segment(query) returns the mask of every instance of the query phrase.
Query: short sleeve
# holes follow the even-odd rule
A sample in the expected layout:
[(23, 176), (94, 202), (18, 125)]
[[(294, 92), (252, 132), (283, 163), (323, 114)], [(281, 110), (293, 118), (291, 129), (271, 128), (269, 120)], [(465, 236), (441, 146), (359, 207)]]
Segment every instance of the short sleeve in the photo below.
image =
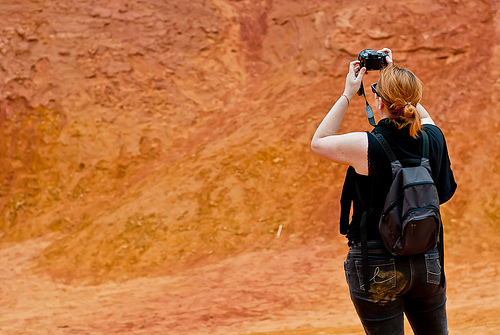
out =
[(452, 197), (456, 190), (457, 186), (451, 166), (451, 162), (448, 153), (446, 141), (442, 132), (437, 126), (425, 124), (424, 128), (430, 138), (430, 159), (433, 177), (438, 192), (440, 203), (442, 204), (448, 201)]

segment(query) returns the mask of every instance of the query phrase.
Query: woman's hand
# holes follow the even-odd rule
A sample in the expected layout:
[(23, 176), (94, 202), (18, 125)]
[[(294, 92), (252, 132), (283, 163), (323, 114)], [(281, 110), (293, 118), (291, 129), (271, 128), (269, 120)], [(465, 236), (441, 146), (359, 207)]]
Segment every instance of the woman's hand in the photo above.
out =
[(362, 79), (366, 71), (365, 67), (359, 69), (359, 59), (350, 63), (349, 69), (349, 73), (347, 74), (344, 93), (350, 101), (354, 96), (359, 89), (361, 84)]
[(393, 64), (392, 53), (391, 49), (387, 48), (383, 48), (383, 49), (377, 51), (377, 52), (387, 54), (386, 60), (389, 66)]

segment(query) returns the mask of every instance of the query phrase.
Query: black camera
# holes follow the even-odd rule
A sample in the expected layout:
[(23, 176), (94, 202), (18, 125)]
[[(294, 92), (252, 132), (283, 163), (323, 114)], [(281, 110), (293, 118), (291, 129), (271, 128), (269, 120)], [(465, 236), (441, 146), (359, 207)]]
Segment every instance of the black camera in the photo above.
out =
[(386, 60), (387, 54), (383, 53), (379, 53), (372, 49), (365, 49), (360, 52), (358, 56), (358, 60), (360, 61), (360, 67), (366, 67), (367, 71), (370, 70), (378, 70), (382, 69), (388, 65)]

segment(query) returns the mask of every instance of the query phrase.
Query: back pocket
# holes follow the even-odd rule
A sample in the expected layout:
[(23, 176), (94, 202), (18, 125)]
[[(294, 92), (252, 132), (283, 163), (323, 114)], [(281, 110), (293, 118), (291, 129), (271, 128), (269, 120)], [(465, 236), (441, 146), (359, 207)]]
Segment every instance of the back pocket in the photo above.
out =
[(427, 283), (436, 285), (440, 284), (441, 276), (441, 266), (439, 257), (439, 253), (432, 253), (430, 254), (425, 254), (425, 260), (427, 275)]
[[(369, 292), (379, 294), (395, 288), (396, 286), (396, 271), (394, 259), (389, 259), (387, 260), (369, 260), (370, 288)], [(364, 290), (364, 285), (362, 265), (362, 260), (356, 260), (355, 263), (356, 265), (356, 269), (359, 281), (359, 286), (361, 290)]]

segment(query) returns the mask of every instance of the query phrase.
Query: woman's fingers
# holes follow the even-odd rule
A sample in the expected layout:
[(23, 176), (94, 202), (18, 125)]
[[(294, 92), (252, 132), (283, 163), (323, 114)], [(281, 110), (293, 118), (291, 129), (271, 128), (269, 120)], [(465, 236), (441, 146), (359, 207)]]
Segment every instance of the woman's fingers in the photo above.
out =
[(387, 55), (386, 59), (388, 64), (393, 64), (392, 53), (391, 49), (387, 48), (384, 48), (376, 52), (387, 54), (385, 55)]
[(361, 79), (367, 72), (367, 71), (366, 67), (363, 67), (361, 70)]
[(366, 72), (366, 68), (364, 67), (360, 69), (359, 60), (357, 60), (350, 63), (349, 68), (349, 73), (347, 74), (345, 88), (344, 92), (350, 100), (354, 94), (358, 91), (363, 77)]
[[(366, 71), (366, 68), (364, 68), (360, 69), (359, 62), (360, 64), (359, 60), (357, 60), (351, 62), (349, 68), (349, 75), (353, 75), (353, 79), (358, 79), (356, 78), (361, 74), (361, 77), (362, 79), (362, 77)], [(362, 72), (360, 71), (364, 69), (363, 73), (362, 74), (360, 73)]]
[(383, 53), (384, 53), (392, 57), (392, 53), (391, 49), (387, 48), (384, 48), (376, 52)]
[(349, 74), (354, 76), (355, 78), (358, 69), (359, 67), (359, 61), (357, 60), (351, 62), (349, 68)]

